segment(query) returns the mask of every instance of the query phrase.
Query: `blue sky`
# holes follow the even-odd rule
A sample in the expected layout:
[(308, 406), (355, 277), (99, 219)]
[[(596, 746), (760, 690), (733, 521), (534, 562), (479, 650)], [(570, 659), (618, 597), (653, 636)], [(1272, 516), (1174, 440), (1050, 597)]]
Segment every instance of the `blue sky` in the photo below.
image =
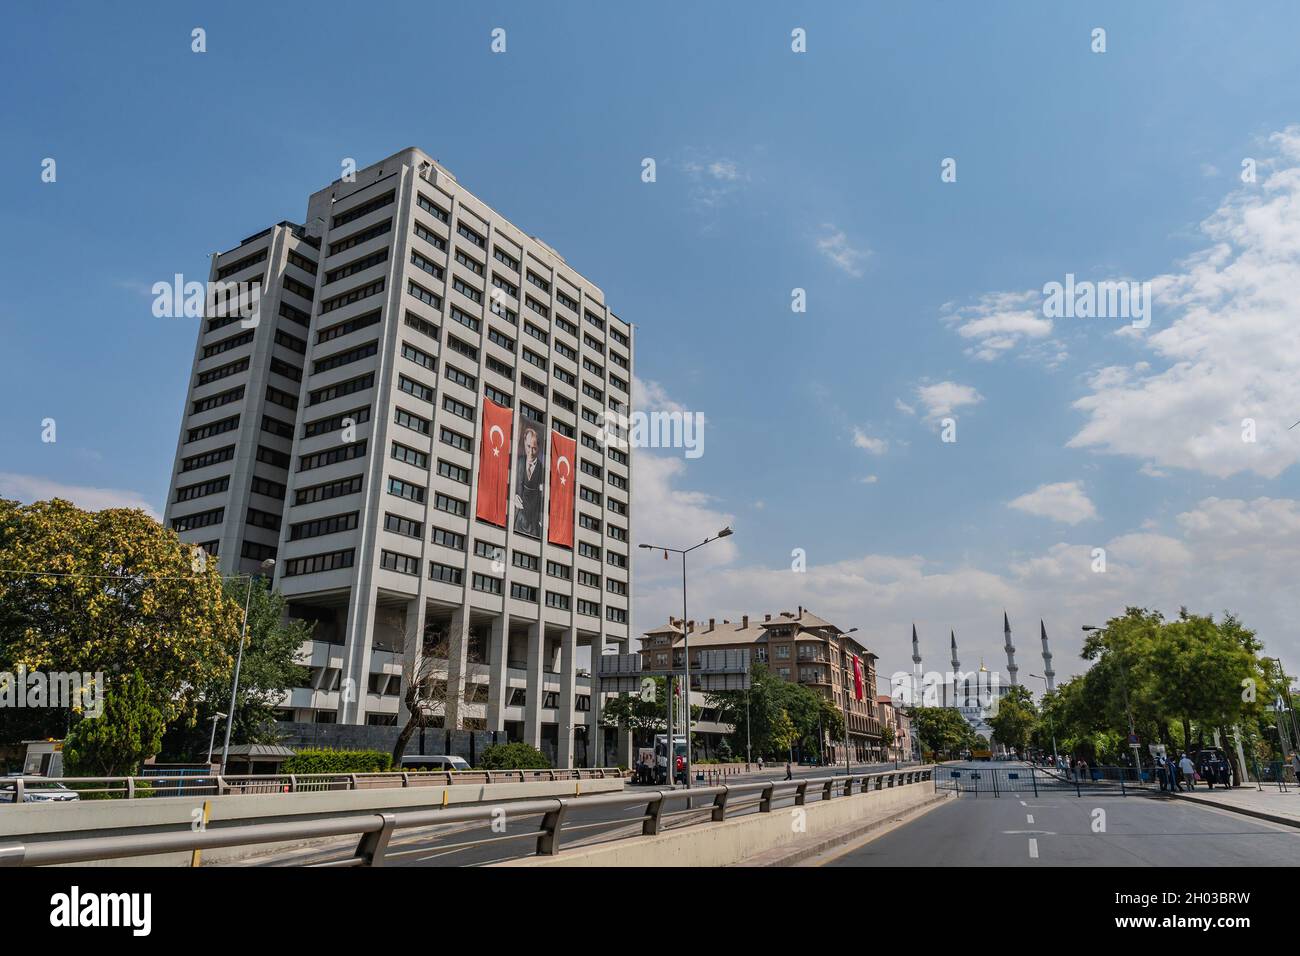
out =
[[(1300, 556), (1300, 504), (1290, 497), (1300, 444), (1300, 338), (1284, 307), (1300, 292), (1298, 12), (1292, 5), (923, 3), (905, 5), (736, 3), (652, 8), (600, 3), (154, 4), (130, 19), (99, 3), (10, 8), (0, 46), (5, 147), (0, 153), (0, 313), (6, 345), (0, 355), (0, 493), (28, 499), (61, 490), (86, 506), (138, 501), (161, 513), (196, 333), (192, 320), (153, 318), (148, 287), (177, 273), (207, 275), (207, 256), (280, 219), (301, 219), (307, 194), (338, 177), (344, 156), (365, 165), (410, 144), (428, 149), (479, 195), (602, 286), (615, 310), (638, 327), (637, 373), (647, 405), (673, 403), (707, 416), (706, 453), (697, 460), (644, 451), (637, 472), (637, 531), (689, 542), (730, 521), (738, 534), (703, 553), (692, 581), (692, 616), (733, 616), (805, 606), (864, 633), (886, 672), (908, 666), (910, 623), (917, 620), (929, 662), (946, 659), (947, 631), (956, 628), (966, 665), (1000, 662), (1002, 607), (1012, 614), (1023, 672), (1037, 669), (1037, 617), (1046, 618), (1062, 675), (1078, 669), (1078, 628), (1135, 605), (1238, 612), (1296, 666), (1291, 570)], [(1156, 295), (1150, 329), (1123, 331), (1123, 320), (1043, 318), (1041, 288), (1065, 278), (1152, 280)], [(647, 628), (681, 606), (672, 565), (639, 563), (635, 624)], [(956, 418), (957, 442), (941, 442), (939, 418)], [(207, 53), (190, 52), (192, 28), (207, 30)], [(940, 182), (940, 162), (956, 158), (957, 182)], [(1257, 421), (1257, 442), (1240, 441), (1241, 418)], [(791, 312), (791, 289), (807, 290), (807, 312)], [(57, 420), (57, 443), (41, 442), (42, 419)], [(791, 52), (793, 28), (807, 30), (807, 53)], [(57, 160), (57, 183), (41, 182), (43, 158)], [(1257, 182), (1240, 181), (1244, 158), (1258, 161)], [(656, 159), (657, 182), (641, 182), (643, 158)], [(1108, 571), (1092, 571), (1094, 547), (1107, 548)], [(506, 53), (488, 48), (495, 27), (506, 29)], [(1106, 52), (1090, 50), (1095, 27), (1106, 29)], [(807, 571), (790, 570), (794, 548), (806, 551)]]

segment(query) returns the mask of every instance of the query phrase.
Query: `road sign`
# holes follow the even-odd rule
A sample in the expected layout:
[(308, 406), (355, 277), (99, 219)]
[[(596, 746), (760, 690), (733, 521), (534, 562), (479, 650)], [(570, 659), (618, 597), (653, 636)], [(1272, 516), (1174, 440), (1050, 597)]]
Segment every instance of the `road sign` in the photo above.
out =
[(1130, 734), (1128, 738), (1128, 742), (1130, 746), (1139, 746), (1139, 741), (1137, 734)]

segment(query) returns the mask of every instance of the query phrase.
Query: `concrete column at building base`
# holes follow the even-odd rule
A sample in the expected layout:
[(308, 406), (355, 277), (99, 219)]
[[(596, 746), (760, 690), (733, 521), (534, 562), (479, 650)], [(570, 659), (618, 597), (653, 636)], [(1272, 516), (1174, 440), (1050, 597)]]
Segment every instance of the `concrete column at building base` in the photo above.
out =
[(468, 647), (468, 631), (469, 619), (467, 611), (462, 607), (453, 612), (448, 628), (449, 657), (446, 693), (445, 728), (455, 730), (461, 728), (464, 716), (464, 699), (465, 695)]
[(524, 735), (523, 742), (540, 750), (541, 744), (542, 707), (544, 696), (545, 638), (544, 627), (539, 623), (535, 622), (529, 625), (527, 635), (527, 648)]

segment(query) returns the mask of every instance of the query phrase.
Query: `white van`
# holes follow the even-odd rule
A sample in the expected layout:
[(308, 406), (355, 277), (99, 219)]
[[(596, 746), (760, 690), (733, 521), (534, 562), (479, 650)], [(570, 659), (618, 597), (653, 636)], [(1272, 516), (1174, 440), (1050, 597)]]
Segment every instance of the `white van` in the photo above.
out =
[(400, 769), (407, 771), (467, 771), (472, 769), (466, 760), (458, 756), (438, 755), (404, 755), (401, 760)]

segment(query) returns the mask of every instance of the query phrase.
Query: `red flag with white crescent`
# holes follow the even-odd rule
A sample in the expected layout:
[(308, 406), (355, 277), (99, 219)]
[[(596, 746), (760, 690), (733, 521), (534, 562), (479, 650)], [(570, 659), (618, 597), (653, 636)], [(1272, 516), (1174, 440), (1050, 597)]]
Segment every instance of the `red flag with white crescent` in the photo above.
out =
[(548, 543), (572, 548), (574, 544), (574, 500), (576, 492), (575, 469), (576, 441), (551, 430), (550, 437), (550, 498), (548, 516)]
[(506, 525), (508, 501), (510, 458), (513, 411), (484, 398), (476, 510), (477, 518), (502, 527)]
[(854, 679), (855, 699), (861, 702), (864, 698), (863, 689), (863, 677), (861, 663), (860, 659), (854, 654), (853, 659)]

